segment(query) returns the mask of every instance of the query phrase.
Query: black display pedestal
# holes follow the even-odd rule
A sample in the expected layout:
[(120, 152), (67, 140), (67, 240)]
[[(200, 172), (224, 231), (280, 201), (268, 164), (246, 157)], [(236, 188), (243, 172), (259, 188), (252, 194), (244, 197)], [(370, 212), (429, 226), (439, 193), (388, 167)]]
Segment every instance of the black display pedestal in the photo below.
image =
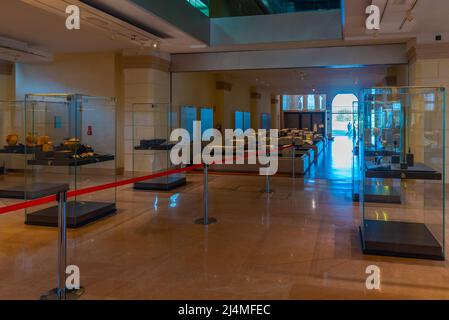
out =
[(186, 184), (188, 182), (184, 176), (176, 175), (169, 176), (151, 179), (140, 182), (134, 184), (134, 189), (139, 190), (146, 190), (165, 191), (169, 191)]
[[(365, 186), (364, 195), (365, 196), (364, 201), (371, 203), (384, 203), (401, 204), (401, 192), (400, 188), (394, 187), (389, 187), (387, 190), (384, 186), (380, 185), (381, 186), (374, 185)], [(353, 202), (359, 202), (359, 187), (357, 186), (354, 191), (353, 196)]]
[(44, 183), (38, 182), (40, 183), (26, 184), (28, 185), (15, 186), (8, 188), (0, 190), (0, 198), (21, 199), (25, 199), (30, 200), (44, 197), (56, 194), (59, 192), (69, 189), (67, 184), (49, 183)]
[(425, 224), (419, 223), (414, 223), (389, 221), (364, 220), (365, 225), (364, 232), (360, 227), (360, 234), (362, 243), (363, 253), (377, 255), (406, 257), (411, 258), (439, 260), (444, 260), (443, 249)]
[[(117, 211), (115, 203), (95, 202), (71, 201), (67, 203), (67, 228), (78, 228), (102, 218), (113, 214)], [(27, 214), (25, 224), (30, 225), (58, 227), (58, 207), (55, 206)]]

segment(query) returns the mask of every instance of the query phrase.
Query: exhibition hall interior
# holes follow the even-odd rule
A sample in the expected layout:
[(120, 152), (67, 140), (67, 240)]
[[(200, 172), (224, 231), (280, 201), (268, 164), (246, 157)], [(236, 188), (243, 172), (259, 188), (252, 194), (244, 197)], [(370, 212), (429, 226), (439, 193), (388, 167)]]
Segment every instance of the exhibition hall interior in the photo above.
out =
[[(1, 0), (0, 13), (0, 300), (73, 299), (166, 300), (267, 299), (273, 300), (346, 299), (449, 299), (445, 212), (447, 160), (446, 102), (449, 88), (449, 1), (443, 0)], [(66, 287), (67, 268), (77, 269), (79, 286)], [(380, 279), (370, 281), (371, 272), (378, 272)]]

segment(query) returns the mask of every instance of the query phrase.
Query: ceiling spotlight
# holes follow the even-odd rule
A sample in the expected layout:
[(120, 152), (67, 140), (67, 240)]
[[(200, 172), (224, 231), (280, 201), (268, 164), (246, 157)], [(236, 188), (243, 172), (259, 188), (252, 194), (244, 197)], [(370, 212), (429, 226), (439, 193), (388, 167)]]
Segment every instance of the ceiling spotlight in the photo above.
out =
[(152, 47), (155, 49), (161, 48), (160, 47), (160, 42), (156, 40), (155, 39), (152, 43)]

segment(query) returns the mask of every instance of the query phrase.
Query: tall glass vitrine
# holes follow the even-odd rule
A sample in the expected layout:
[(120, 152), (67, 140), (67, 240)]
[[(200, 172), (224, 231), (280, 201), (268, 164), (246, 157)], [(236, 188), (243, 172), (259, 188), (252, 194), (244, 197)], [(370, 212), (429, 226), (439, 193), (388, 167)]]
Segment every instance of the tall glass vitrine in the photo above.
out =
[[(81, 95), (30, 94), (25, 97), (25, 126), (27, 134), (27, 146), (31, 151), (31, 158), (26, 161), (26, 184), (36, 192), (54, 194), (59, 191), (66, 190), (76, 191), (85, 188), (115, 182), (116, 178), (116, 121), (115, 102), (114, 98), (93, 97)], [(80, 227), (116, 212), (116, 190), (114, 188), (75, 197), (69, 199), (67, 207), (67, 226), (73, 228)], [(43, 205), (27, 209), (25, 223), (31, 225), (57, 226), (57, 208), (53, 205)]]
[[(170, 151), (178, 141), (171, 141), (170, 137), (172, 130), (178, 127), (178, 111), (171, 108), (170, 104), (157, 103), (135, 103), (132, 107), (132, 141), (127, 142), (127, 148), (132, 148), (132, 159), (133, 175), (139, 177), (170, 170), (181, 167), (173, 164), (170, 158)], [(172, 190), (186, 184), (187, 181), (185, 172), (181, 172), (165, 176), (145, 180), (134, 184), (134, 189), (139, 190)]]
[(434, 259), (444, 259), (445, 255), (445, 129), (445, 92), (444, 88), (395, 87), (366, 89), (363, 93), (363, 102), (360, 115), (360, 146), (359, 150), (360, 194), (359, 200), (362, 213), (361, 234), (364, 253)]

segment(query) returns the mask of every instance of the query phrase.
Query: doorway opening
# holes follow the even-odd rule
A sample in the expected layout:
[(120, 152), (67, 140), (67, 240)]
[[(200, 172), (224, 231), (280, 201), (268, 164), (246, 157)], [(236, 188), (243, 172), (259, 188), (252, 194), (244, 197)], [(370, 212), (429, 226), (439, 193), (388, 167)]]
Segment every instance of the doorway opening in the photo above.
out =
[(349, 94), (337, 94), (332, 102), (332, 134), (334, 137), (343, 136), (353, 137), (357, 129), (358, 100), (357, 96), (351, 93)]

